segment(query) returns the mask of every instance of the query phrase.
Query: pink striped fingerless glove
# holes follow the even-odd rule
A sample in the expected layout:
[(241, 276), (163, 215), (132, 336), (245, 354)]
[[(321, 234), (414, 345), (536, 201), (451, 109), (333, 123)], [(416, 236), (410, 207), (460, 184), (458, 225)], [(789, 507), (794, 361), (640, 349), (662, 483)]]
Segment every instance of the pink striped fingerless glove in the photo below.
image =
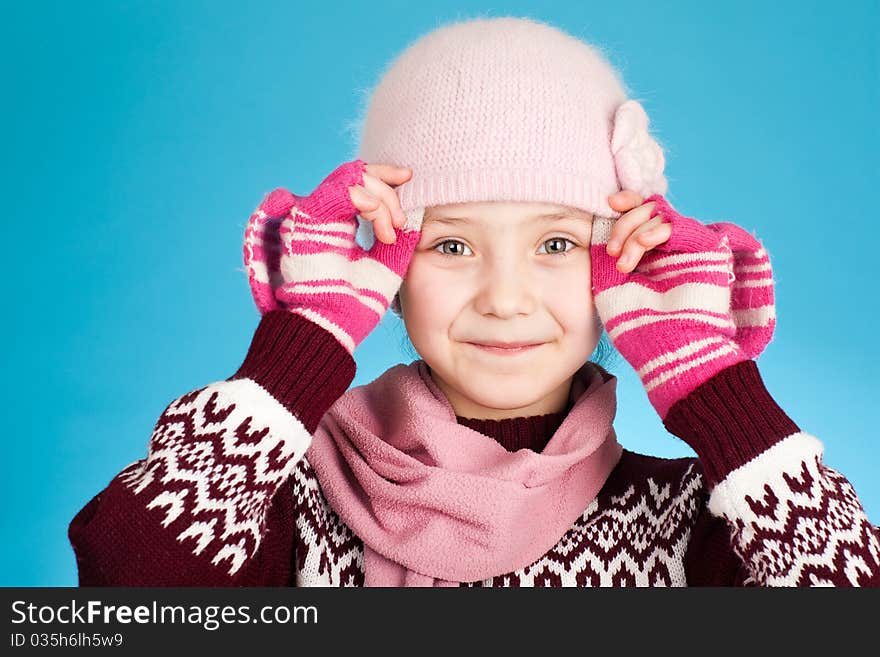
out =
[(351, 202), (349, 187), (362, 184), (366, 162), (358, 159), (341, 165), (325, 178), (309, 196), (299, 197), (280, 187), (269, 194), (251, 216), (245, 232), (244, 261), (253, 297), (261, 314), (281, 308), (300, 315), (330, 331), (351, 354), (380, 321), (399, 288), (420, 238), (420, 231), (412, 229), (410, 220), (402, 229), (395, 228), (397, 241), (390, 245), (377, 240), (367, 252), (356, 243), (358, 209)]
[(614, 220), (597, 216), (594, 220), (591, 242), (592, 289), (597, 310), (612, 343), (637, 372), (656, 411), (664, 420), (672, 405), (722, 370), (744, 360), (756, 358), (771, 340), (775, 326), (774, 283), (768, 254), (757, 239), (735, 224), (722, 222), (705, 225), (694, 219), (680, 215), (661, 195), (656, 194), (645, 199), (644, 203), (655, 202), (654, 213), (672, 226), (671, 236), (666, 242), (645, 253), (636, 269), (627, 274), (617, 270), (617, 259), (607, 254), (606, 246)]

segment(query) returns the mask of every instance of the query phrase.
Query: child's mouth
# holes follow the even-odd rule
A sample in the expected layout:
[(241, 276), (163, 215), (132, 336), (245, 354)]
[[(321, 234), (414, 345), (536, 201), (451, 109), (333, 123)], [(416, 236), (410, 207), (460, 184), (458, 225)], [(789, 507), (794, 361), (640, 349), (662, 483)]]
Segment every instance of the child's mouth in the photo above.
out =
[(501, 355), (513, 355), (531, 351), (543, 345), (543, 343), (539, 343), (535, 344), (516, 347), (506, 347), (492, 346), (475, 343), (466, 343), (486, 352)]

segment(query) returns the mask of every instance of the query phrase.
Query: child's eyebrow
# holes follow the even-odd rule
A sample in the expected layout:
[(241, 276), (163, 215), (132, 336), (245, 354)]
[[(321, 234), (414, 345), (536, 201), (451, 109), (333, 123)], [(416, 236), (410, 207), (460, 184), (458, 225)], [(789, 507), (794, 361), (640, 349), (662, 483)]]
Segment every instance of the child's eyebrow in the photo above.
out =
[[(557, 221), (568, 220), (583, 222), (583, 218), (567, 212), (554, 212), (528, 217), (521, 222), (521, 224), (529, 223), (533, 221), (539, 221), (543, 223), (548, 223)], [(464, 217), (456, 217), (431, 216), (425, 221), (425, 225), (434, 223), (450, 225), (455, 225), (461, 223), (469, 224), (474, 223), (483, 224), (483, 220)]]

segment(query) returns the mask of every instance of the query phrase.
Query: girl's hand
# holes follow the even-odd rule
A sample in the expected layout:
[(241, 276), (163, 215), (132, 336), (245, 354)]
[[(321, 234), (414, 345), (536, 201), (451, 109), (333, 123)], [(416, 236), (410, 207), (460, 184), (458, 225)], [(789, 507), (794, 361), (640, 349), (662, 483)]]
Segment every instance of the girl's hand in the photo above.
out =
[[(370, 165), (358, 158), (336, 168), (307, 196), (298, 196), (281, 187), (267, 195), (252, 215), (245, 232), (244, 261), (253, 297), (261, 314), (282, 310), (300, 315), (330, 331), (351, 354), (378, 323), (398, 291), (420, 236), (420, 231), (405, 227), (396, 194), (389, 185), (404, 181), (410, 176), (407, 171), (388, 165)], [(384, 240), (377, 239), (368, 251), (356, 243), (358, 212), (379, 226)]]
[(362, 218), (373, 222), (373, 230), (377, 239), (387, 244), (392, 244), (396, 241), (395, 228), (402, 228), (406, 221), (406, 216), (401, 208), (399, 198), (391, 185), (397, 186), (406, 182), (412, 175), (412, 169), (386, 164), (368, 164), (363, 175), (363, 184), (350, 187), (349, 191), (351, 200)]
[(672, 233), (671, 223), (665, 223), (659, 214), (654, 217), (655, 202), (644, 203), (644, 199), (636, 191), (624, 190), (608, 197), (610, 206), (616, 211), (626, 213), (614, 222), (606, 250), (608, 255), (619, 256), (617, 263), (618, 270), (623, 273), (631, 272), (639, 262), (644, 253), (667, 241)]
[[(771, 340), (775, 325), (774, 289), (769, 258), (759, 241), (735, 224), (722, 222), (707, 225), (678, 213), (661, 194), (642, 199), (632, 191), (625, 191), (608, 198), (617, 212), (636, 205), (618, 220), (598, 216), (594, 218), (591, 241), (592, 288), (596, 308), (612, 343), (636, 371), (662, 420), (674, 403), (722, 370), (744, 360), (756, 358)], [(614, 260), (614, 252), (634, 255), (634, 262), (623, 266)], [(616, 249), (608, 246), (612, 238), (622, 245)], [(659, 223), (649, 216), (656, 212)]]

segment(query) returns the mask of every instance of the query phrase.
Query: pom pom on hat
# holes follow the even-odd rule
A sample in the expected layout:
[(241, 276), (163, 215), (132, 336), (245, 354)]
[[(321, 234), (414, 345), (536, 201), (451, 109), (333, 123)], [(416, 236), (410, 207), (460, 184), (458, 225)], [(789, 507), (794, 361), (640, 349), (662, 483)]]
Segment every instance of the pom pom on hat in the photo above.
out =
[(611, 148), (621, 189), (634, 190), (644, 197), (654, 194), (665, 194), (667, 190), (667, 182), (663, 174), (665, 160), (662, 148), (650, 134), (648, 129), (649, 119), (641, 104), (634, 100), (628, 100), (619, 106), (615, 113), (614, 130), (611, 142)]

